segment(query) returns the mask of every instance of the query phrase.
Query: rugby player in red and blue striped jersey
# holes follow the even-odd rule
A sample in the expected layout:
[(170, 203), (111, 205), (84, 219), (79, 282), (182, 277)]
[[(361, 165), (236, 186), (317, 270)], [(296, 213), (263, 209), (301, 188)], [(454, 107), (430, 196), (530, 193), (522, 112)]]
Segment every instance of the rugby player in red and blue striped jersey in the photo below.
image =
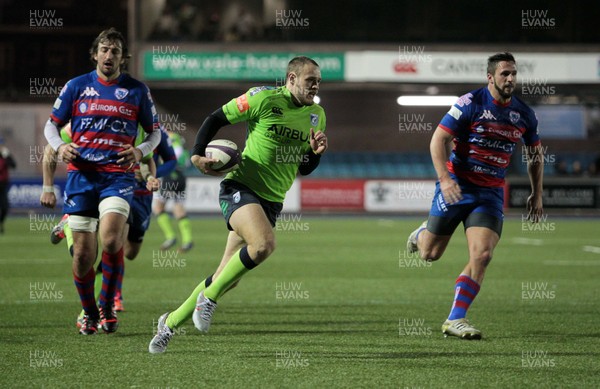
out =
[(466, 94), (457, 101), (443, 118), (433, 135), (430, 146), (431, 155), (438, 179), (428, 220), (408, 237), (407, 250), (412, 253), (419, 252), (422, 259), (431, 261), (439, 259), (445, 250), (458, 224), (463, 223), (468, 244), (469, 256), (468, 262), (456, 281), (454, 301), (448, 318), (441, 327), (444, 334), (467, 339), (481, 339), (482, 333), (466, 320), (466, 313), (479, 291), (488, 264), (501, 235), (503, 222), (503, 189), (506, 170), (517, 143), (522, 140), (527, 147), (528, 169), (532, 192), (527, 202), (528, 219), (536, 223), (542, 215), (543, 152), (537, 130), (538, 122), (532, 109), (512, 94), (516, 86), (517, 68), (513, 55), (506, 52), (488, 57), (487, 86)]
[[(95, 70), (71, 80), (61, 90), (45, 128), (45, 135), (49, 143), (59, 154), (59, 158), (68, 163), (68, 175), (65, 190), (64, 214), (69, 214), (69, 225), (73, 233), (73, 270), (75, 283), (85, 314), (80, 334), (96, 334), (99, 323), (105, 332), (117, 331), (118, 323), (113, 307), (114, 294), (123, 260), (123, 230), (128, 216), (135, 185), (134, 173), (131, 168), (158, 145), (160, 138), (158, 118), (148, 87), (122, 71), (129, 57), (125, 40), (121, 33), (112, 28), (101, 32), (94, 41), (90, 50), (91, 58), (96, 66)], [(102, 245), (103, 284), (97, 306), (94, 295), (94, 268), (97, 224)], [(72, 128), (72, 143), (64, 143), (59, 134), (59, 129), (70, 121)], [(141, 144), (134, 146), (139, 123), (147, 135)]]

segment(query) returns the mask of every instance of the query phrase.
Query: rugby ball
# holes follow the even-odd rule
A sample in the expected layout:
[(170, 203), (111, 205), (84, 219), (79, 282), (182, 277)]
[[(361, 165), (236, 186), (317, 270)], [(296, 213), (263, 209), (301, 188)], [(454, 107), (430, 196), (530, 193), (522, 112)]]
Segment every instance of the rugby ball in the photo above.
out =
[(237, 169), (241, 160), (240, 152), (236, 144), (230, 140), (220, 139), (211, 141), (207, 146), (205, 150), (205, 157), (212, 158), (218, 160), (218, 162), (214, 162), (211, 166), (212, 169), (218, 172), (226, 173)]

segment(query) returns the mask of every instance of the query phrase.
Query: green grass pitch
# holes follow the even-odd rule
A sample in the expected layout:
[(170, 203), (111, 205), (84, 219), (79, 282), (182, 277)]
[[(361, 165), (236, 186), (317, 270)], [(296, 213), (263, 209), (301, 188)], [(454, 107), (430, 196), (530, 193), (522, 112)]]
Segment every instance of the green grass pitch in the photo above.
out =
[(225, 243), (226, 230), (220, 217), (193, 218), (195, 248), (187, 254), (161, 253), (156, 249), (162, 240), (154, 220), (138, 259), (127, 262), (124, 285), (125, 311), (119, 315), (120, 327), (115, 335), (78, 336), (74, 320), (80, 309), (65, 245), (51, 246), (46, 229), (55, 221), (39, 216), (7, 219), (5, 234), (0, 239), (0, 387), (93, 387), (178, 388), (197, 387), (385, 387), (408, 388), (555, 387), (600, 388), (600, 235), (599, 220), (546, 219), (542, 229), (532, 231), (518, 219), (507, 219), (503, 235), (481, 291), (469, 313), (469, 319), (483, 331), (483, 341), (466, 341), (442, 336), (440, 328), (450, 309), (454, 283), (466, 260), (465, 236), (458, 230), (442, 260), (430, 265), (404, 253), (406, 237), (422, 220), (390, 217), (316, 217), (286, 218), (277, 232), (277, 250), (266, 262), (245, 276), (239, 287), (221, 299), (209, 334), (199, 334), (190, 322), (179, 330), (164, 355), (150, 355), (147, 350), (160, 314), (177, 307), (203, 278), (216, 268)]

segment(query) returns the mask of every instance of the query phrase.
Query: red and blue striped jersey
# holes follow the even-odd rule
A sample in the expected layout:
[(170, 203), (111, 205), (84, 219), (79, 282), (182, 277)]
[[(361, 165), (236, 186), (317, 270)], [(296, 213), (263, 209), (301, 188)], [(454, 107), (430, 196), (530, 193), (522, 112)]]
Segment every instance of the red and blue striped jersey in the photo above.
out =
[(443, 118), (438, 126), (454, 136), (454, 145), (452, 153), (447, 164), (449, 172), (472, 184), (488, 187), (502, 187), (509, 162), (518, 141), (522, 140), (526, 146), (537, 146), (540, 142), (537, 129), (538, 123), (534, 111), (514, 95), (508, 103), (502, 104), (493, 98), (486, 86), (461, 96)]
[(134, 145), (139, 123), (146, 133), (159, 129), (158, 116), (148, 86), (124, 73), (110, 83), (100, 79), (95, 70), (70, 80), (63, 88), (53, 107), (51, 118), (59, 127), (71, 121), (73, 142), (79, 146), (80, 155), (68, 164), (68, 170), (89, 170), (101, 172), (124, 172), (129, 167), (117, 165), (118, 153), (123, 150), (123, 146), (127, 144)]

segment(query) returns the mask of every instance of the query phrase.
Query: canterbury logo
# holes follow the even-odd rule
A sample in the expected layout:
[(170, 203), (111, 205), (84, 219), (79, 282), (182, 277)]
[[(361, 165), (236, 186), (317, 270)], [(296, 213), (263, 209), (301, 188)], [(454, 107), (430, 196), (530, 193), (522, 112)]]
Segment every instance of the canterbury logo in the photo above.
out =
[(496, 117), (492, 114), (490, 110), (484, 110), (483, 114), (478, 118), (480, 119), (497, 120)]
[(279, 116), (283, 115), (282, 109), (279, 107), (272, 107), (272, 113), (276, 115), (281, 115)]
[(80, 98), (82, 96), (92, 97), (96, 96), (100, 96), (98, 92), (92, 87), (86, 87), (84, 91), (80, 94)]

